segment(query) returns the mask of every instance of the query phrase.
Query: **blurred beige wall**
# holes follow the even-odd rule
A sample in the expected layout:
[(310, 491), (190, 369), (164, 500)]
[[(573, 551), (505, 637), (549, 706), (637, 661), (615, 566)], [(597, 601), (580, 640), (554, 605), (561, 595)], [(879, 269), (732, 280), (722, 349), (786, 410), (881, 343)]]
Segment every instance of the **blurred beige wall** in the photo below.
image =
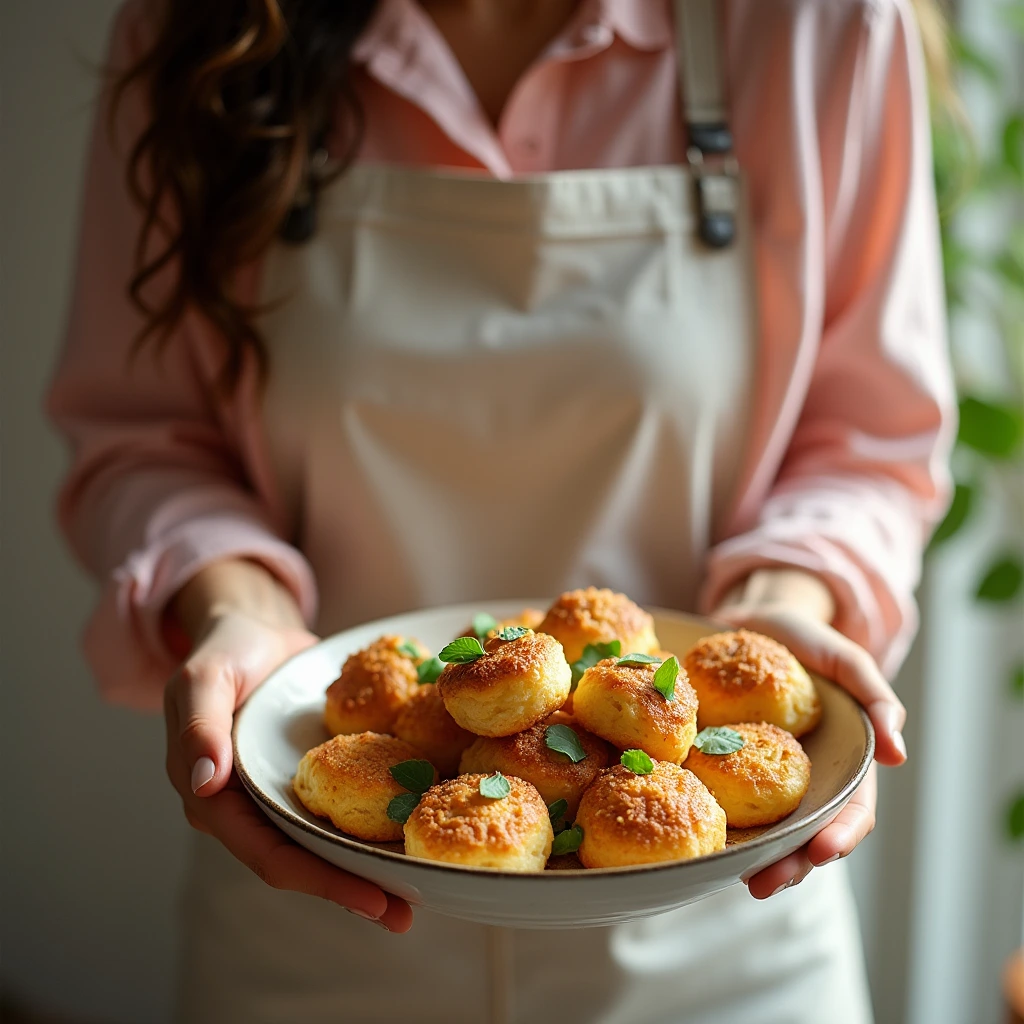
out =
[(115, 0), (5, 0), (0, 5), (0, 382), (0, 426), (2, 430), (2, 507), (0, 553), (0, 605), (2, 814), (1, 977), (5, 991), (71, 1017), (106, 1024), (152, 1024), (167, 1020), (174, 947), (173, 900), (185, 853), (187, 830), (162, 770), (163, 740), (159, 721), (102, 706), (77, 652), (77, 638), (91, 600), (92, 587), (72, 565), (53, 527), (53, 495), (64, 464), (64, 452), (42, 419), (41, 396), (60, 341), (69, 290), (84, 141), (97, 84), (96, 70)]

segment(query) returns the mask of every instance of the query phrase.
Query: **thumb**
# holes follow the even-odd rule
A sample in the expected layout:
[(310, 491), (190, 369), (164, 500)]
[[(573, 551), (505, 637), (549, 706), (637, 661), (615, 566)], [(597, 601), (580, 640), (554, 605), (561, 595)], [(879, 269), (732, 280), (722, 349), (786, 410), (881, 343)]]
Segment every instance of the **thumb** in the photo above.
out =
[(170, 742), (179, 746), (180, 758), (176, 759), (190, 772), (189, 788), (199, 796), (212, 796), (223, 788), (231, 775), (232, 761), (231, 729), (238, 696), (237, 668), (224, 654), (206, 655), (198, 654), (184, 664), (171, 684), (169, 698), (175, 712), (176, 732), (169, 736)]

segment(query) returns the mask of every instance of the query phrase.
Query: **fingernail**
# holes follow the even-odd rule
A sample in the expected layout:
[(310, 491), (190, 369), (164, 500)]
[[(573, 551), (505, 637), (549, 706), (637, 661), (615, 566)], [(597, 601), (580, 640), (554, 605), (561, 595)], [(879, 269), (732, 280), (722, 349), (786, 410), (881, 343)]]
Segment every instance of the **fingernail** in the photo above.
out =
[(777, 887), (771, 894), (772, 898), (777, 895), (794, 884), (796, 880), (792, 879)]
[(212, 759), (204, 756), (198, 759), (194, 764), (191, 775), (191, 786), (194, 793), (196, 793), (214, 777), (216, 771), (216, 767)]
[(904, 739), (901, 732), (898, 730), (894, 730), (892, 736), (893, 742), (897, 749), (906, 760), (907, 757), (907, 751)]
[(821, 867), (830, 864), (839, 860), (844, 855), (840, 852), (835, 854), (831, 857), (824, 861), (819, 863), (817, 866)]
[(379, 923), (377, 918), (368, 913), (355, 908), (346, 907), (346, 910), (350, 913), (365, 920), (372, 921), (375, 923)]

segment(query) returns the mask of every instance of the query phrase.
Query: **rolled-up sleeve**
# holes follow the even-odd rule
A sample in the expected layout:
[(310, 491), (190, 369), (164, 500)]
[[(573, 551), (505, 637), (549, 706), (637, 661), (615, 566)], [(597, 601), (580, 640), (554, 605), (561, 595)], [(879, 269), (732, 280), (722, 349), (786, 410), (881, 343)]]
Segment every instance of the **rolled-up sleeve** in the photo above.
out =
[(834, 122), (820, 126), (821, 160), (837, 184), (831, 209), (824, 214), (825, 307), (821, 337), (802, 410), (780, 470), (751, 530), (721, 542), (712, 552), (703, 601), (711, 608), (732, 584), (760, 566), (792, 566), (815, 573), (829, 585), (838, 606), (834, 626), (869, 650), (890, 675), (900, 664), (918, 623), (914, 597), (924, 545), (949, 496), (947, 460), (954, 434), (955, 406), (947, 349), (938, 228), (932, 174), (927, 95), (922, 57), (912, 14), (902, 3), (869, 4), (858, 44), (858, 64), (851, 93), (832, 105), (845, 113), (845, 131), (837, 134)]
[[(214, 330), (189, 313), (158, 352), (155, 344), (133, 351), (142, 320), (127, 293), (141, 219), (127, 191), (125, 155), (144, 122), (144, 108), (136, 89), (125, 95), (113, 137), (106, 129), (107, 94), (99, 102), (88, 156), (75, 284), (65, 345), (48, 394), (48, 414), (71, 445), (73, 461), (59, 497), (59, 522), (79, 560), (102, 582), (102, 594), (85, 630), (84, 651), (106, 697), (136, 707), (158, 707), (163, 686), (176, 663), (160, 628), (164, 609), (176, 590), (203, 566), (227, 557), (244, 557), (263, 563), (293, 593), (309, 622), (315, 613), (316, 591), (311, 569), (301, 553), (284, 539), (284, 526), (265, 490), (253, 482), (245, 423), (255, 418), (240, 405), (256, 389), (243, 387), (233, 396), (222, 395), (216, 383), (220, 346)], [(110, 66), (124, 68), (142, 51), (146, 30), (143, 5), (127, 4), (116, 19), (109, 49)]]

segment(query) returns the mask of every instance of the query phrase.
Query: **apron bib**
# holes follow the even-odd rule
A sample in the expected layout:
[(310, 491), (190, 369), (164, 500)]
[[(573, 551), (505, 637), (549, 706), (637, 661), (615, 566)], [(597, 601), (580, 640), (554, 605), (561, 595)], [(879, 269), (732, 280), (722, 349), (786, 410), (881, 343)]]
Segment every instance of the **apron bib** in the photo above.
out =
[[(561, 172), (505, 182), (471, 174), (360, 165), (323, 192), (314, 239), (300, 247), (277, 246), (266, 259), (263, 299), (276, 304), (261, 323), (271, 356), (264, 418), (273, 462), (299, 545), (316, 572), (321, 600), (317, 629), (323, 633), (412, 608), (493, 598), (542, 598), (584, 584), (610, 586), (645, 604), (693, 608), (706, 554), (727, 514), (743, 454), (757, 350), (750, 218), (740, 181), (675, 167)], [(189, 1023), (334, 1022), (653, 1024), (762, 1022), (860, 1024), (868, 1020), (855, 921), (842, 867), (816, 872), (799, 888), (759, 905), (739, 885), (667, 916), (614, 928), (565, 932), (504, 932), (420, 912), (409, 937), (390, 936), (319, 901), (268, 889), (216, 844), (200, 836), (186, 900), (186, 954), (180, 1019)], [(681, 3), (689, 46), (681, 60), (691, 138), (712, 154), (723, 139), (712, 0)]]

